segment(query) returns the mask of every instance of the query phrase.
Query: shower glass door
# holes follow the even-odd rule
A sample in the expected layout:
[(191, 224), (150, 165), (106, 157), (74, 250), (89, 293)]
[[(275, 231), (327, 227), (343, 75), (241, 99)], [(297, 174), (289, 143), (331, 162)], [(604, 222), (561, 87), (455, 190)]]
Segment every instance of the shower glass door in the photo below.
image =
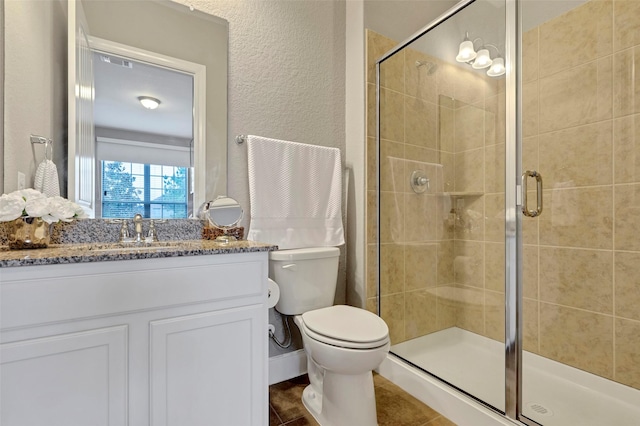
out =
[[(479, 0), (470, 3), (414, 40), (389, 53), (379, 66), (379, 237), (380, 275), (379, 300), (381, 317), (389, 324), (393, 353), (502, 412), (505, 408), (505, 237), (505, 82), (504, 65), (505, 33), (505, 3), (498, 1)], [(368, 50), (383, 53), (399, 43), (381, 35), (368, 33)], [(488, 58), (487, 67), (481, 63)]]
[[(522, 218), (522, 263), (523, 349), (521, 410), (525, 418), (546, 425), (640, 425), (640, 237), (640, 72), (640, 1), (592, 1), (521, 1), (522, 170), (538, 171), (543, 180), (543, 211), (537, 218)], [(529, 179), (529, 208), (534, 210), (536, 202), (535, 180)]]

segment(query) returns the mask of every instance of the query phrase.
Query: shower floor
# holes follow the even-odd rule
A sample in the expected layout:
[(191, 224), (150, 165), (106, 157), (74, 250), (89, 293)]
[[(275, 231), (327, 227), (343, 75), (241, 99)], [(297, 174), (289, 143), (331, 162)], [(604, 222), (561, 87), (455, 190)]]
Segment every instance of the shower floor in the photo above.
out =
[[(563, 426), (570, 425), (593, 426), (611, 425), (622, 426), (640, 426), (640, 391), (525, 351), (523, 357), (523, 413), (528, 417), (546, 426)], [(504, 410), (504, 344), (458, 328), (451, 328), (392, 346), (391, 352), (403, 358), (500, 410)]]

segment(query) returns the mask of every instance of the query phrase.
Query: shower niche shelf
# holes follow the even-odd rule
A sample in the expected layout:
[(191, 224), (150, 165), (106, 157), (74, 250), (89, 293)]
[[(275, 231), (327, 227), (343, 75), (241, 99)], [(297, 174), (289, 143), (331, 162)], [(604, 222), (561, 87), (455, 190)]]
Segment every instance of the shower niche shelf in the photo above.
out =
[(442, 192), (440, 195), (444, 196), (448, 196), (455, 199), (461, 198), (465, 198), (478, 197), (482, 196), (485, 194), (482, 192)]

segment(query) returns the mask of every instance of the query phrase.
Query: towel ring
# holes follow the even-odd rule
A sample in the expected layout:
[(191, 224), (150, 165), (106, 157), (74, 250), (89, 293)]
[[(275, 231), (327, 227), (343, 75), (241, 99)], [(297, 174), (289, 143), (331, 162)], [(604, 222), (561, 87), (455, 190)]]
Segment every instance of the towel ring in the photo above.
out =
[(45, 159), (52, 161), (53, 159), (53, 148), (52, 143), (49, 142), (51, 141), (47, 141), (45, 144)]

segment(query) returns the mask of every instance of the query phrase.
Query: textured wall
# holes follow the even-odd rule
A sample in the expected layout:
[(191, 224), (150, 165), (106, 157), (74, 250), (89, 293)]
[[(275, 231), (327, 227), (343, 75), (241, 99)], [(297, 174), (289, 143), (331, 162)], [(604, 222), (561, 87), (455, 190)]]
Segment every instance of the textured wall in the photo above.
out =
[[(251, 134), (339, 148), (345, 153), (345, 3), (341, 1), (313, 1), (207, 0), (180, 1), (229, 21), (229, 65), (228, 110), (229, 120), (227, 165), (228, 194), (238, 200), (245, 208), (247, 219), (250, 215), (246, 146), (237, 146), (234, 140), (237, 134)], [(345, 249), (343, 251), (335, 303), (345, 303), (346, 269)], [(272, 309), (269, 318), (282, 329)], [(282, 351), (272, 344), (270, 350), (271, 356)], [(297, 328), (292, 325), (292, 330), (297, 333)]]
[[(5, 110), (4, 121), (4, 192), (10, 192), (17, 189), (17, 172), (23, 172), (26, 177), (26, 187), (33, 187), (33, 178), (37, 165), (44, 157), (44, 145), (31, 146), (28, 135), (35, 134), (44, 136), (54, 139), (54, 159), (59, 160), (66, 157), (66, 112), (66, 69), (66, 1), (57, 0), (48, 2), (4, 2), (5, 25), (4, 34), (5, 39), (4, 96), (5, 104), (12, 107)], [(61, 180), (65, 171), (60, 166), (58, 170)], [(61, 187), (62, 195), (66, 194), (66, 188)]]

